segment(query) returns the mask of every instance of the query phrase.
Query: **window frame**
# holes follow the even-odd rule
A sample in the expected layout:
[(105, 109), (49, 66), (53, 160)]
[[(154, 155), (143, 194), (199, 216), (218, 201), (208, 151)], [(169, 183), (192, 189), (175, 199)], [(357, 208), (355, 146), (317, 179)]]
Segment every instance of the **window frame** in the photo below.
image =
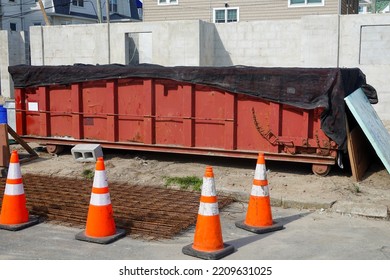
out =
[(294, 8), (298, 7), (296, 8), (309, 7), (321, 7), (325, 6), (325, 0), (321, 0), (321, 3), (310, 3), (306, 2), (309, 0), (304, 0), (304, 3), (300, 4), (293, 4), (292, 5), (291, 0), (288, 0), (288, 7), (290, 8)]
[(11, 22), (9, 23), (10, 31), (17, 31), (17, 23), (13, 22)]
[[(163, 3), (165, 2), (161, 3), (160, 1), (162, 0), (157, 0), (157, 5), (163, 6), (170, 5), (177, 5), (179, 4), (179, 0), (164, 0), (167, 2)], [(175, 1), (176, 2), (171, 2), (171, 1)]]
[[(213, 23), (223, 24), (224, 23), (234, 23), (239, 22), (239, 7), (223, 7), (219, 8), (213, 8)], [(225, 11), (225, 21), (223, 22), (216, 22), (216, 12), (221, 10)], [(228, 14), (227, 11), (229, 10), (236, 10), (237, 12), (237, 17), (236, 21), (228, 21), (228, 17), (227, 19)]]
[[(83, 7), (85, 6), (84, 3), (86, 1), (82, 0), (72, 0), (72, 6), (79, 7)], [(76, 1), (76, 5), (75, 3)]]
[(116, 13), (118, 12), (118, 1), (116, 0), (107, 0), (109, 3), (109, 12)]

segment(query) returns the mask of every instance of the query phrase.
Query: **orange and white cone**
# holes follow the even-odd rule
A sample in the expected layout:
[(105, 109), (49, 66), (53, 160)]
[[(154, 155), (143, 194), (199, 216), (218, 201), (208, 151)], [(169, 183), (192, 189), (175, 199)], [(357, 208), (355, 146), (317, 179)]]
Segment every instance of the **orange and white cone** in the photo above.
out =
[(116, 228), (113, 216), (113, 211), (109, 191), (106, 172), (104, 162), (102, 156), (97, 159), (95, 170), (93, 185), (85, 230), (76, 235), (76, 239), (84, 241), (95, 242), (95, 243), (106, 244), (110, 243), (124, 236), (125, 234), (125, 230)]
[(194, 243), (183, 247), (182, 252), (188, 255), (204, 259), (208, 259), (212, 260), (219, 259), (235, 251), (232, 245), (223, 243), (222, 233), (215, 184), (213, 170), (209, 165), (206, 169), (203, 179), (203, 183), (201, 193), (200, 203), (195, 231)]
[(250, 197), (247, 210), (246, 219), (235, 223), (237, 227), (253, 232), (258, 233), (265, 233), (279, 230), (283, 229), (283, 225), (278, 224), (272, 220), (272, 214), (270, 202), (268, 182), (266, 172), (265, 158), (263, 153), (259, 153), (256, 168)]
[(20, 165), (19, 159), (17, 151), (13, 150), (11, 154), (10, 161), (3, 200), (2, 205), (0, 217), (0, 228), (14, 231), (18, 230), (34, 225), (38, 223), (38, 217), (33, 216), (29, 216), (28, 210), (26, 206), (26, 197), (24, 192), (24, 188)]

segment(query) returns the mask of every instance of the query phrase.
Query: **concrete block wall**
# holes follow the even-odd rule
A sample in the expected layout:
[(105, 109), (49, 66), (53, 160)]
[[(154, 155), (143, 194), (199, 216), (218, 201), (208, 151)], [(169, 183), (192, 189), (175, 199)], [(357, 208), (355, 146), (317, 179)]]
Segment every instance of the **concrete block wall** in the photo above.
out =
[[(125, 63), (125, 54), (121, 51), (125, 46), (125, 34), (132, 33), (144, 34), (145, 35), (140, 37), (141, 45), (149, 46), (150, 50), (149, 54), (146, 53), (143, 55), (152, 57), (152, 62), (146, 62), (167, 66), (176, 66), (180, 65), (197, 66), (201, 65), (200, 47), (201, 25), (199, 20), (191, 20), (191, 21), (169, 22), (171, 21), (161, 22), (148, 22), (126, 23), (119, 23), (111, 24), (110, 40), (112, 46), (115, 46), (115, 51), (111, 48), (111, 63)], [(150, 36), (145, 34), (151, 34)]]
[(370, 84), (377, 90), (379, 99), (378, 104), (373, 105), (380, 118), (386, 121), (390, 121), (390, 88), (389, 84), (390, 70), (390, 14), (380, 14), (370, 15), (365, 15), (341, 16), (340, 41), (340, 67), (358, 67), (365, 73), (367, 81)]
[(0, 30), (0, 90), (1, 96), (5, 97), (10, 95), (9, 90), (9, 83), (10, 83), (8, 74), (7, 76), (8, 70), (9, 61), (8, 40), (8, 31), (4, 30)]
[(338, 42), (339, 16), (332, 15), (330, 16), (322, 16), (320, 21), (317, 16), (309, 16), (302, 18), (300, 26), (301, 28), (301, 60), (302, 64), (298, 66), (311, 67), (337, 67), (339, 58), (338, 47)]
[[(122, 50), (126, 48), (126, 36), (129, 36), (131, 34), (137, 34), (139, 41), (139, 46), (142, 47), (140, 61), (142, 63), (146, 62), (149, 63), (155, 63), (156, 55), (153, 50), (156, 46), (157, 39), (155, 34), (157, 29), (156, 24), (142, 23), (123, 23), (119, 24), (110, 24), (110, 47), (110, 62), (115, 63), (126, 64), (126, 53)], [(147, 61), (143, 61), (142, 57), (147, 57), (143, 60)], [(164, 29), (163, 25), (161, 28)]]
[(144, 57), (150, 57), (153, 63), (168, 66), (184, 65), (195, 66), (200, 66), (200, 21), (183, 21), (179, 23), (175, 22), (143, 23), (111, 23), (108, 30), (108, 24), (68, 25), (64, 26), (34, 27), (30, 27), (31, 38), (32, 60), (31, 65), (71, 65), (75, 63), (98, 64), (118, 63), (122, 64), (126, 64), (126, 34), (137, 33), (137, 40), (141, 40), (139, 46), (150, 47), (150, 50), (144, 53)]
[(215, 41), (215, 49), (214, 66), (242, 65), (272, 67), (270, 66), (294, 66), (301, 65), (301, 20), (283, 20), (279, 21), (258, 21), (244, 22), (225, 24), (216, 24), (217, 37)]
[(200, 61), (199, 65), (202, 66), (212, 66), (214, 65), (214, 61), (215, 53), (214, 55), (215, 47), (215, 42), (216, 32), (215, 25), (211, 23), (203, 22), (199, 22), (200, 26), (200, 40), (199, 44), (200, 52)]
[[(170, 66), (184, 65), (191, 66), (200, 66), (200, 28), (199, 21), (184, 21), (176, 24), (169, 22), (165, 26), (164, 30), (156, 30), (156, 34), (153, 34), (157, 41), (158, 46), (157, 48), (153, 47), (153, 54), (156, 54), (155, 59), (158, 64)], [(156, 42), (154, 38), (152, 42)]]
[(71, 65), (75, 63), (95, 64), (99, 63), (104, 64), (108, 63), (108, 40), (107, 25), (100, 25), (96, 24), (86, 25), (73, 25), (37, 26), (30, 27), (31, 55), (31, 65)]
[[(153, 63), (168, 66), (186, 65), (193, 66), (218, 66), (243, 65), (269, 67), (359, 67), (366, 74), (367, 82), (377, 89), (380, 102), (374, 106), (382, 120), (390, 120), (390, 113), (387, 109), (390, 104), (390, 89), (387, 84), (388, 76), (390, 72), (390, 15), (305, 16), (300, 19), (272, 21), (268, 20), (222, 24), (214, 24), (197, 20), (129, 23), (110, 23), (110, 30), (106, 24), (34, 27), (30, 28), (31, 60), (33, 65), (59, 65), (79, 63), (101, 64), (112, 63), (126, 64), (128, 58), (126, 38), (134, 34), (139, 49), (139, 62)], [(9, 50), (1, 44), (0, 58)], [(0, 38), (7, 36), (3, 32)]]
[(390, 15), (347, 15), (343, 16), (332, 15), (328, 16), (309, 16), (303, 17), (299, 20), (241, 22), (233, 24), (216, 25), (215, 52), (214, 65), (221, 66), (239, 64), (246, 65), (272, 67), (358, 67), (364, 72), (368, 83), (375, 87), (378, 93), (379, 101), (374, 107), (380, 118), (386, 121), (390, 121), (390, 111), (386, 108), (390, 108), (390, 87), (388, 83), (390, 68)]
[(0, 30), (0, 90), (1, 97), (4, 101), (8, 99), (12, 99), (14, 95), (13, 84), (12, 80), (8, 72), (8, 66), (13, 65), (22, 64), (26, 64), (26, 51), (25, 32), (10, 32), (6, 30)]
[[(339, 16), (308, 16), (298, 20), (264, 21), (238, 22), (240, 23), (216, 25), (218, 39), (216, 39), (215, 62), (215, 66), (222, 66), (238, 64), (255, 66), (274, 67), (336, 67), (338, 62), (338, 42)], [(225, 57), (224, 53), (228, 53), (230, 60)]]

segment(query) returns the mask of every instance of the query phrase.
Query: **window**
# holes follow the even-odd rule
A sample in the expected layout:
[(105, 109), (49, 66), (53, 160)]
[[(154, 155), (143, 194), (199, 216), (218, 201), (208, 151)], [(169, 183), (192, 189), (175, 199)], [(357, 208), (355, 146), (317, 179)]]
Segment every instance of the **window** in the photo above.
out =
[(178, 0), (157, 0), (158, 4), (161, 5), (169, 5), (178, 4)]
[(116, 13), (117, 11), (117, 0), (110, 0), (109, 3), (110, 3), (109, 10), (111, 12)]
[(297, 6), (323, 6), (325, 1), (326, 0), (289, 0), (288, 2), (288, 6), (292, 7)]
[(237, 8), (215, 8), (214, 11), (214, 23), (221, 23), (238, 22), (239, 20), (239, 9)]
[(82, 7), (84, 7), (84, 0), (72, 0), (72, 5)]
[(10, 30), (12, 31), (16, 31), (16, 23), (10, 23)]

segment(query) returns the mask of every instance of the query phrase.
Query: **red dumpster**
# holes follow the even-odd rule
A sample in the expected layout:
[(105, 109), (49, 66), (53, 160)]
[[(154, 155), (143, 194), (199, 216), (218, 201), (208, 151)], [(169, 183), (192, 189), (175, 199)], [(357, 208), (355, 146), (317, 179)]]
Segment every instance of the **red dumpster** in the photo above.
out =
[(346, 151), (345, 111), (343, 98), (365, 84), (364, 74), (358, 69), (320, 68), (269, 68), (236, 66), (230, 67), (165, 67), (153, 65), (130, 66), (112, 65), (33, 66), (20, 65), (8, 67), (14, 81), (15, 93), (17, 133), (27, 141), (47, 145), (49, 151), (57, 152), (60, 146), (82, 143), (98, 143), (107, 148), (111, 148), (231, 157), (256, 158), (260, 151), (265, 153), (267, 159), (311, 163), (316, 174), (325, 175), (336, 162), (338, 154)]

